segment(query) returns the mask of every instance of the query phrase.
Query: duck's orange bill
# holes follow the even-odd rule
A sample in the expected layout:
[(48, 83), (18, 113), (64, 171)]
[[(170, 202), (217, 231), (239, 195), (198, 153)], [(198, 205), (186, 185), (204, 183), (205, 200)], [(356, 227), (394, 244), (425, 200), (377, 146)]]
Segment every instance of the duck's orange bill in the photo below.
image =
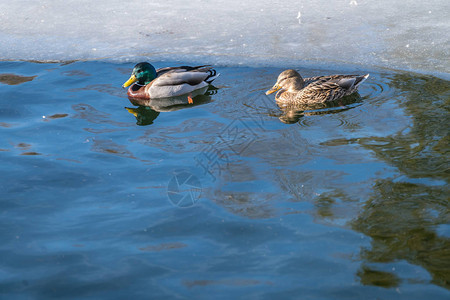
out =
[(121, 86), (124, 88), (125, 88), (129, 86), (138, 80), (137, 79), (135, 76), (136, 75), (131, 75), (131, 77)]
[(281, 86), (275, 85), (270, 89), (271, 90), (266, 91), (266, 95), (267, 95), (271, 94), (281, 89)]

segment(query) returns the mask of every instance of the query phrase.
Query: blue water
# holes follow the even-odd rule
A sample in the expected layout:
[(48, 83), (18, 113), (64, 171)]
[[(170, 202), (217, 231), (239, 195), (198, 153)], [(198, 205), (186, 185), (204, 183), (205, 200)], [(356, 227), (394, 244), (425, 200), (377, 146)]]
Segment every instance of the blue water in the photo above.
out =
[[(0, 293), (4, 299), (211, 299), (425, 299), (448, 299), (450, 284), (450, 254), (448, 186), (448, 111), (450, 82), (435, 77), (383, 70), (367, 70), (372, 75), (361, 87), (358, 95), (333, 107), (282, 112), (264, 92), (271, 87), (282, 69), (234, 67), (217, 67), (221, 75), (214, 83), (216, 88), (194, 98), (194, 104), (153, 103), (152, 108), (130, 104), (121, 85), (128, 77), (133, 65), (97, 62), (45, 63), (21, 62), (0, 62), (0, 157), (1, 161), (0, 236)], [(305, 77), (341, 72), (337, 70), (299, 69)], [(157, 68), (184, 63), (155, 63)]]

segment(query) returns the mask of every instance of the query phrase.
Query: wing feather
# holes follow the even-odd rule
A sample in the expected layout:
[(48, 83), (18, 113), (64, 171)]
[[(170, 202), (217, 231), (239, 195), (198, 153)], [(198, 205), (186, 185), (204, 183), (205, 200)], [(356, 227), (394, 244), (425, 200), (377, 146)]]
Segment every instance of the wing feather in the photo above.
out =
[(153, 84), (160, 86), (175, 85), (188, 84), (194, 86), (199, 84), (204, 81), (208, 81), (208, 79), (213, 79), (212, 77), (216, 75), (216, 71), (211, 67), (213, 66), (204, 65), (200, 66), (192, 67), (187, 66), (175, 67), (162, 68), (157, 70), (157, 78)]
[(161, 86), (174, 85), (188, 84), (193, 86), (198, 84), (204, 81), (210, 74), (201, 72), (185, 72), (181, 73), (175, 72), (170, 72), (172, 73), (167, 73), (156, 79), (153, 85)]

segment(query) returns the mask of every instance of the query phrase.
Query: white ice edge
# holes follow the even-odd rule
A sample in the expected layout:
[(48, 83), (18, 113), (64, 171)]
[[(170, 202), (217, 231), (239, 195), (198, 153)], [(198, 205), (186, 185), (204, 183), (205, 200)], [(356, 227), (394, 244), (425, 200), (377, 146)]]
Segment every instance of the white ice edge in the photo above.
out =
[(147, 2), (137, 1), (89, 1), (81, 0), (55, 1), (30, 1), (18, 0), (13, 2), (0, 2), (0, 60), (27, 60), (50, 61), (85, 60), (106, 60), (118, 62), (134, 62), (140, 59), (155, 61), (194, 61), (222, 65), (272, 66), (304, 65), (346, 65), (407, 70), (447, 77), (450, 70), (449, 49), (450, 13), (450, 0), (423, 2), (413, 0), (391, 1), (385, 0), (371, 1), (367, 0), (257, 1), (172, 0)]

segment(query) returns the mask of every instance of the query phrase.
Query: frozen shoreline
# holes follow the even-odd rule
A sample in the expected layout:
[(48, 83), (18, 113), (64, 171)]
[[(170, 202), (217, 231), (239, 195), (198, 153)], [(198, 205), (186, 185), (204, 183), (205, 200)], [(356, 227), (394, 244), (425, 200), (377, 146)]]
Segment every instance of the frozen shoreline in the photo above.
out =
[(221, 65), (274, 66), (344, 66), (377, 67), (420, 72), (448, 78), (450, 71), (448, 33), (450, 29), (447, 13), (450, 9), (450, 2), (443, 0), (421, 3), (410, 0), (394, 3), (387, 1), (338, 0), (301, 2), (288, 0), (284, 1), (212, 1), (200, 0), (188, 2), (176, 0), (162, 3), (147, 3), (143, 7), (140, 1), (128, 1), (126, 7), (123, 2), (111, 1), (90, 2), (86, 1), (42, 1), (31, 4), (25, 0), (0, 5), (0, 16), (2, 23), (0, 30), (0, 60), (106, 60), (118, 62), (135, 61), (143, 58), (154, 61), (198, 61)]

